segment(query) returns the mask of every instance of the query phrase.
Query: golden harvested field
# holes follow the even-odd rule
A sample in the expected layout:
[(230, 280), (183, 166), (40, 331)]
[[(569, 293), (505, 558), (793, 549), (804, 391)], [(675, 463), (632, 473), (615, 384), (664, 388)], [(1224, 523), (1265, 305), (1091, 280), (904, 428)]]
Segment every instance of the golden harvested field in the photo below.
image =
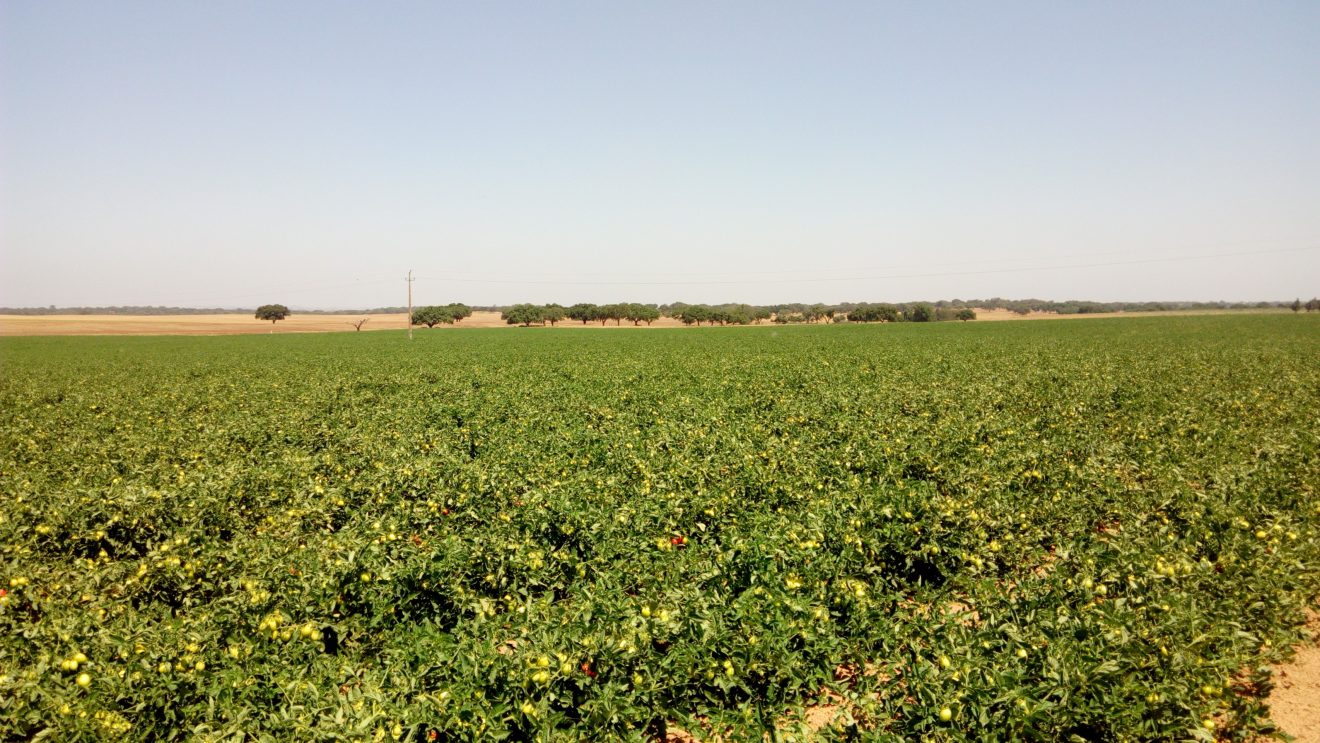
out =
[[(216, 335), (327, 332), (354, 332), (353, 323), (367, 317), (363, 331), (407, 328), (405, 313), (381, 314), (295, 314), (275, 324), (259, 321), (246, 314), (167, 315), (0, 315), (0, 336), (145, 335)], [(1112, 317), (1166, 316), (1188, 314), (1237, 314), (1257, 312), (1253, 310), (1162, 312), (1102, 313), (1079, 315), (1063, 315), (1041, 312), (1020, 315), (1004, 309), (977, 309), (977, 321), (1041, 320), (1046, 319), (1092, 319)], [(468, 328), (508, 327), (498, 312), (476, 311), (472, 316), (453, 326), (436, 326), (435, 331)], [(584, 326), (580, 322), (565, 320), (558, 324), (558, 328), (632, 328), (627, 320), (621, 324), (592, 322)], [(682, 327), (681, 322), (664, 316), (645, 328)], [(417, 332), (428, 332), (432, 330), (418, 325)], [(1280, 308), (1261, 312), (1287, 312)]]
[[(275, 324), (259, 321), (247, 314), (158, 315), (0, 315), (0, 336), (73, 335), (216, 335), (323, 332), (355, 332), (352, 324), (366, 317), (369, 321), (362, 326), (363, 331), (406, 328), (406, 313), (382, 314), (295, 314)], [(507, 327), (498, 312), (475, 311), (472, 316), (453, 326), (438, 326), (434, 329)], [(671, 318), (661, 318), (648, 327), (676, 327), (682, 324)], [(562, 321), (558, 327), (583, 327), (580, 322)], [(604, 327), (633, 327), (626, 321), (620, 326), (611, 322)], [(585, 327), (601, 328), (600, 323), (594, 321)], [(426, 327), (417, 326), (417, 332), (431, 332)]]

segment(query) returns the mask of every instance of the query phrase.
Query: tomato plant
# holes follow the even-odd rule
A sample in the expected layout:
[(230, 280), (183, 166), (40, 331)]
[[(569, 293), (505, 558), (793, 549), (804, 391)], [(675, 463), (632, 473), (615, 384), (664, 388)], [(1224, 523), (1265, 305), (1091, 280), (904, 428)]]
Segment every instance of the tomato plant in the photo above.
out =
[(466, 331), (406, 340), (398, 333), (258, 337), (3, 339), (0, 407), (0, 731), (13, 740), (52, 734), (58, 740), (221, 738), (424, 740), (655, 739), (679, 726), (699, 736), (891, 740), (1099, 740), (1242, 739), (1267, 731), (1268, 663), (1284, 658), (1319, 587), (1320, 382), (1313, 324), (1247, 316), (986, 324), (742, 328), (636, 333)]

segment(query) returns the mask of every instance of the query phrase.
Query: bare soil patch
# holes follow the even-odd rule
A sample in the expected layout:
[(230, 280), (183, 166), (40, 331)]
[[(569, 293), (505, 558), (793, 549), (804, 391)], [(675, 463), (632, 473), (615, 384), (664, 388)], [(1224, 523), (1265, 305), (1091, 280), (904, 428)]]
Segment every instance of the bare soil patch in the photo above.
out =
[(1311, 635), (1311, 642), (1299, 647), (1292, 662), (1273, 668), (1275, 687), (1268, 699), (1272, 720), (1284, 731), (1295, 737), (1296, 743), (1320, 743), (1320, 646), (1316, 646), (1320, 638), (1320, 613), (1310, 612), (1307, 625)]

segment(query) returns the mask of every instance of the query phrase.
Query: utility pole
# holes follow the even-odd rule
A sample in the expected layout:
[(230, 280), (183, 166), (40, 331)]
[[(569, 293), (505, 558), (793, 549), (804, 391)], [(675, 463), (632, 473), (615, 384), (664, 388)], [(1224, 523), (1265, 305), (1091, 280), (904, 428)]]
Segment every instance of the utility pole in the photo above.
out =
[(413, 276), (413, 272), (410, 268), (406, 279), (408, 287), (408, 313), (406, 322), (408, 327), (408, 337), (411, 342), (413, 336), (412, 331), (412, 284), (414, 280)]

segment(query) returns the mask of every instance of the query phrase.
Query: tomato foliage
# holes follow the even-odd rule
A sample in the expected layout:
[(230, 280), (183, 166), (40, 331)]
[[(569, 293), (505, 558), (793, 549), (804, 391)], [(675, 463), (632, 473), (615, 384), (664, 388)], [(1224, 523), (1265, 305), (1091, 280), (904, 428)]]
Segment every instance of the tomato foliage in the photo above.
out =
[[(9, 739), (164, 739), (653, 740), (675, 727), (728, 739), (1102, 740), (1241, 739), (1267, 730), (1268, 663), (1284, 658), (1319, 587), (1320, 382), (1313, 325), (1276, 317), (1205, 317), (958, 325), (717, 329), (636, 333), (475, 331), (405, 339), (397, 333), (218, 338), (11, 339), (0, 342), (0, 481), (6, 504), (0, 516), (0, 728)], [(830, 711), (825, 724), (808, 722), (807, 708)]]

